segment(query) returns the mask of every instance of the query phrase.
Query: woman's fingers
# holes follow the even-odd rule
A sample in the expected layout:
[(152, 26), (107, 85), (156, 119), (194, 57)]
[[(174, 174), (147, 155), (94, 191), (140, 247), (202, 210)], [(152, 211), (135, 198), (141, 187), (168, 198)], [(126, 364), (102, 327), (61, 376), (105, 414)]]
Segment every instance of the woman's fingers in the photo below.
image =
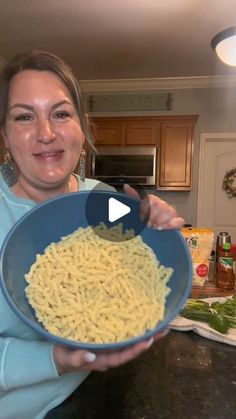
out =
[(135, 345), (127, 349), (120, 350), (118, 351), (100, 352), (96, 354), (82, 350), (74, 350), (63, 346), (55, 345), (53, 349), (53, 355), (56, 366), (59, 374), (70, 372), (82, 371), (89, 370), (104, 371), (110, 368), (117, 367), (135, 358), (150, 347), (153, 342), (153, 337), (148, 341), (142, 342)]
[(135, 345), (129, 348), (117, 351), (103, 352), (97, 354), (94, 362), (89, 365), (81, 367), (81, 370), (91, 370), (104, 371), (111, 368), (115, 368), (120, 366), (134, 359), (140, 355), (150, 347), (153, 342), (153, 337), (148, 341), (142, 342)]
[(54, 345), (53, 350), (53, 358), (59, 374), (63, 374), (69, 372), (79, 371), (82, 367), (92, 363), (95, 361), (96, 357), (94, 353), (83, 350), (74, 350), (67, 347), (58, 345)]
[(138, 192), (133, 188), (129, 185), (128, 184), (124, 184), (123, 188), (125, 193), (128, 195), (129, 195), (135, 198), (139, 198), (140, 200), (140, 196)]
[[(177, 212), (174, 207), (173, 207), (166, 202), (156, 196), (152, 195), (145, 195), (147, 196), (140, 201), (140, 215), (142, 220), (146, 219), (149, 227), (154, 228), (159, 230), (166, 229), (181, 229), (184, 224), (184, 219), (178, 216)], [(137, 191), (128, 185), (124, 185), (124, 190), (127, 194), (136, 198), (139, 198), (139, 195)]]
[(184, 219), (178, 216), (177, 212), (174, 207), (171, 206), (164, 201), (155, 196), (151, 195), (149, 196), (150, 208), (150, 212), (148, 224), (150, 227), (155, 228), (159, 230), (168, 229), (181, 229), (184, 224)]
[(169, 219), (165, 222), (162, 224), (161, 228), (164, 229), (181, 229), (183, 226), (185, 222), (185, 220), (181, 217), (172, 217), (174, 218)]
[(67, 347), (56, 345), (54, 346), (53, 351), (54, 360), (58, 370), (59, 374), (70, 372), (87, 371), (95, 370), (98, 371), (104, 371), (108, 369), (118, 367), (134, 359), (140, 355), (150, 347), (154, 341), (156, 342), (164, 337), (168, 332), (168, 328), (162, 332), (158, 333), (148, 340), (136, 344), (129, 348), (116, 351), (102, 352), (94, 353), (82, 350), (75, 350)]
[(156, 334), (147, 341), (140, 342), (129, 348), (120, 350), (118, 351), (98, 353), (95, 361), (88, 366), (82, 367), (82, 370), (90, 369), (102, 371), (112, 368), (118, 367), (134, 359), (150, 348), (154, 341), (158, 341), (165, 337), (169, 330), (170, 329), (166, 329), (161, 332)]

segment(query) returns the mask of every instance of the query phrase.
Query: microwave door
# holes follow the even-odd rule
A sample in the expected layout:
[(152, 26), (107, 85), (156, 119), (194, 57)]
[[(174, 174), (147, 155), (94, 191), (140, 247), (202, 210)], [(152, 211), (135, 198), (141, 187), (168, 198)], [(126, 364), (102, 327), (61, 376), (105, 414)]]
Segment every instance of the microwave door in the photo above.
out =
[(99, 180), (115, 185), (125, 183), (135, 183), (145, 185), (155, 185), (155, 156), (153, 153), (147, 154), (136, 154), (132, 149), (132, 154), (130, 153), (125, 154), (125, 150), (122, 150), (122, 154), (109, 154), (111, 153), (94, 155), (92, 166), (92, 176)]

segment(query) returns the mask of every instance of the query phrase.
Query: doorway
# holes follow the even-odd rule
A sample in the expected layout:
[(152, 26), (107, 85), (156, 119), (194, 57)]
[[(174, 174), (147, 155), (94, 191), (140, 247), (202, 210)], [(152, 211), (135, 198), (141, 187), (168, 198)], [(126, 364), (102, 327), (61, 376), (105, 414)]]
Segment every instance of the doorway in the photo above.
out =
[[(227, 171), (236, 168), (236, 133), (222, 134), (224, 133), (211, 133), (207, 134), (202, 134), (200, 138), (199, 174), (198, 191), (197, 227), (213, 228), (215, 239), (218, 232), (223, 231), (227, 231), (231, 233), (232, 243), (236, 243), (236, 197), (229, 198), (222, 186), (224, 177)], [(236, 177), (233, 185), (236, 187)]]

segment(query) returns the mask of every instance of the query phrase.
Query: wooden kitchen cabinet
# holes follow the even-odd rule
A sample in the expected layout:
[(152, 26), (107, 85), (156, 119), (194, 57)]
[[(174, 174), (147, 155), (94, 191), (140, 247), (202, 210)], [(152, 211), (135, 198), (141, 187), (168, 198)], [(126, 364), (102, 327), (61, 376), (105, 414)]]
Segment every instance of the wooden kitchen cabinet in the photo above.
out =
[(101, 118), (97, 119), (93, 119), (92, 122), (92, 131), (96, 146), (97, 145), (112, 145), (116, 146), (119, 145), (123, 145), (123, 141), (124, 136), (122, 134), (123, 130), (123, 126), (121, 122), (122, 121), (117, 121), (113, 119), (107, 118)]
[(178, 117), (178, 120), (168, 121), (161, 123), (161, 136), (160, 149), (158, 163), (159, 172), (158, 179), (157, 189), (172, 190), (191, 190), (192, 172), (193, 142), (194, 127), (197, 119), (197, 117)]
[(123, 146), (157, 146), (157, 165), (156, 190), (163, 190), (186, 191), (191, 190), (192, 176), (193, 141), (194, 129), (198, 116), (193, 116), (166, 116), (144, 117), (97, 117), (92, 119), (93, 133), (96, 145)]
[(158, 140), (159, 140), (159, 124), (156, 122), (147, 121), (139, 122), (141, 121), (137, 121), (135, 122), (127, 122), (125, 125), (125, 144), (128, 145), (156, 145)]
[(96, 145), (122, 145), (120, 146), (145, 145), (149, 146), (158, 145), (160, 134), (160, 124), (156, 118), (148, 117), (143, 118), (131, 117), (122, 118), (122, 117), (98, 117), (92, 119), (92, 130)]

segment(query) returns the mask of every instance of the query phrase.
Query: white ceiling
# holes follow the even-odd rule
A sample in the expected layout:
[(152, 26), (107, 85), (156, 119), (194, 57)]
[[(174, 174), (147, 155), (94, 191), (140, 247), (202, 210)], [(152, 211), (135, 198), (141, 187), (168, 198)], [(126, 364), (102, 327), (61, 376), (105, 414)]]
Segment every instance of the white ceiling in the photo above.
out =
[(36, 48), (49, 50), (59, 55), (67, 61), (77, 73), (80, 79), (90, 80), (99, 79), (131, 79), (149, 78), (236, 75), (236, 68), (227, 66), (220, 62), (211, 48), (210, 41), (218, 32), (228, 27), (236, 25), (236, 0), (39, 0), (0, 0), (0, 56), (4, 60), (26, 49)]

